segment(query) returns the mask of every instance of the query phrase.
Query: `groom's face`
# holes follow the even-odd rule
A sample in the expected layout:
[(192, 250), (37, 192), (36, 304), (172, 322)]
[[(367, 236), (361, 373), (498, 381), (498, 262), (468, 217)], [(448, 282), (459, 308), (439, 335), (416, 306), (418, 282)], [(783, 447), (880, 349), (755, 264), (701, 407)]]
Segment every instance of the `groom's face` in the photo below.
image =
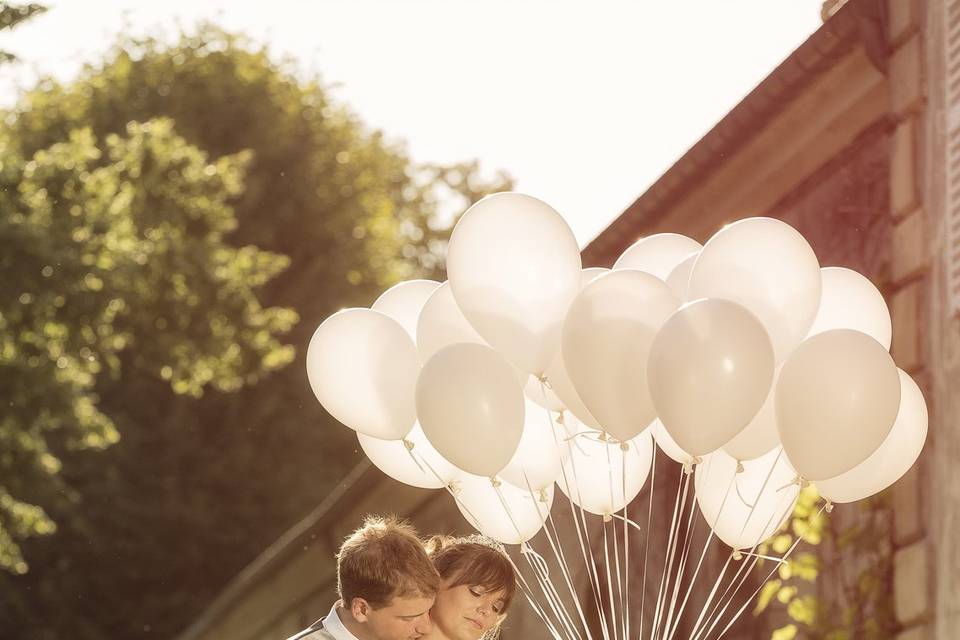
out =
[(356, 620), (363, 623), (364, 630), (368, 632), (364, 640), (416, 640), (431, 631), (432, 624), (428, 613), (434, 602), (434, 597), (395, 597), (388, 605), (375, 609), (363, 601), (363, 606), (357, 607), (359, 598), (354, 599), (352, 611)]

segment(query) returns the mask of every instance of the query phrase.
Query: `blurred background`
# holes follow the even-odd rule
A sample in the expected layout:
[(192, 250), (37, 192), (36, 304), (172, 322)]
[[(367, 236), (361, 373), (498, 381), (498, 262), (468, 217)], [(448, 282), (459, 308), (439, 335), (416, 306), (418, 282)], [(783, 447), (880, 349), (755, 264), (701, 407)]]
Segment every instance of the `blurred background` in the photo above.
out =
[[(303, 357), (310, 335), (322, 319), (343, 306), (367, 306), (389, 285), (415, 276), (443, 280), (444, 245), (457, 215), (486, 194), (515, 188), (549, 202), (568, 219), (584, 251), (584, 265), (608, 265), (639, 235), (670, 229), (704, 240), (725, 222), (749, 215), (777, 215), (801, 229), (821, 256), (862, 271), (883, 288), (894, 315), (895, 357), (924, 379), (936, 424), (936, 384), (948, 399), (953, 363), (937, 360), (954, 329), (937, 256), (944, 246), (943, 143), (946, 6), (934, 0), (526, 3), (456, 1), (53, 2), (0, 2), (0, 402), (0, 638), (225, 638), (215, 619), (247, 605), (228, 589), (251, 565), (282, 540), (288, 560), (309, 530), (338, 531), (358, 521), (336, 508), (310, 520), (318, 505), (374, 493), (383, 476), (362, 467), (355, 436), (323, 412), (305, 380)], [(951, 587), (934, 571), (952, 528), (924, 506), (937, 485), (947, 496), (946, 467), (931, 459), (898, 498), (886, 494), (846, 522), (835, 518), (837, 550), (853, 545), (867, 551), (851, 559), (853, 587), (795, 587), (789, 574), (765, 594), (775, 621), (755, 624), (757, 637), (792, 638), (949, 637)], [(817, 544), (831, 530), (802, 511), (792, 532)], [(422, 529), (448, 522), (415, 497), (409, 503)], [(290, 595), (291, 627), (313, 620), (301, 597)], [(917, 512), (899, 526), (889, 505), (898, 499)], [(907, 586), (895, 591), (896, 563), (906, 563)], [(267, 620), (254, 637), (286, 637)], [(852, 604), (830, 609), (842, 591)], [(817, 569), (803, 579), (819, 585)]]

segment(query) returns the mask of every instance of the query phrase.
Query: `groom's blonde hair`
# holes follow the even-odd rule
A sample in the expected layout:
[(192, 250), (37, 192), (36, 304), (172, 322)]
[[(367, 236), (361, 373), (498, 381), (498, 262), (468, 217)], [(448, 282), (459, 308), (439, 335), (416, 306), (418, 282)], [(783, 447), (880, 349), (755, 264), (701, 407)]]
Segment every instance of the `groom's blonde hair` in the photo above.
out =
[(356, 597), (365, 599), (374, 609), (389, 605), (395, 597), (434, 597), (439, 590), (440, 576), (424, 549), (415, 529), (409, 524), (394, 517), (367, 516), (362, 526), (345, 539), (337, 555), (338, 596), (347, 608)]

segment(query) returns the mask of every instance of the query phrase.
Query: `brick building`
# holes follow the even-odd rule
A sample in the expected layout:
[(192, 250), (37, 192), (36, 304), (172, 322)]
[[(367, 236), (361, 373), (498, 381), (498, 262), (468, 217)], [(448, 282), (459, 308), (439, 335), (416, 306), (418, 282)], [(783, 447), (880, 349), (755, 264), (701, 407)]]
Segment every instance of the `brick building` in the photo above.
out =
[[(755, 214), (786, 219), (808, 238), (824, 265), (850, 266), (867, 275), (885, 294), (894, 322), (892, 353), (897, 363), (920, 383), (930, 407), (930, 437), (919, 462), (892, 490), (893, 602), (901, 640), (956, 638), (960, 605), (960, 553), (952, 542), (960, 515), (960, 478), (951, 467), (960, 457), (960, 432), (953, 426), (960, 404), (960, 194), (960, 0), (836, 0), (823, 3), (824, 24), (583, 251), (584, 266), (608, 266), (638, 237), (664, 231), (681, 232), (703, 242), (725, 222)], [(181, 635), (180, 640), (263, 640), (285, 637), (327, 611), (334, 591), (332, 555), (339, 541), (367, 511), (404, 513), (424, 530), (466, 531), (466, 525), (446, 494), (403, 487), (365, 464), (357, 468), (321, 506), (270, 548), (229, 585), (203, 616)], [(532, 614), (516, 606), (504, 638), (547, 637)], [(768, 621), (746, 618), (735, 637), (770, 637)], [(658, 503), (656, 508), (665, 514), (670, 506)]]

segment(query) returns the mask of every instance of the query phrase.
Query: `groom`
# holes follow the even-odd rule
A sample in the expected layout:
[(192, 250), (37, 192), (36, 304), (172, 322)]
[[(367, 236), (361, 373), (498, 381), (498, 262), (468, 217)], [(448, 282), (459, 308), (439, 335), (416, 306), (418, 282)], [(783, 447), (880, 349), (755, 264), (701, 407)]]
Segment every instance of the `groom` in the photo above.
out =
[(306, 629), (292, 636), (287, 640), (416, 640), (433, 628), (428, 614), (440, 585), (439, 576), (412, 527), (394, 518), (367, 516), (363, 525), (345, 540), (337, 555), (338, 600), (327, 615)]

